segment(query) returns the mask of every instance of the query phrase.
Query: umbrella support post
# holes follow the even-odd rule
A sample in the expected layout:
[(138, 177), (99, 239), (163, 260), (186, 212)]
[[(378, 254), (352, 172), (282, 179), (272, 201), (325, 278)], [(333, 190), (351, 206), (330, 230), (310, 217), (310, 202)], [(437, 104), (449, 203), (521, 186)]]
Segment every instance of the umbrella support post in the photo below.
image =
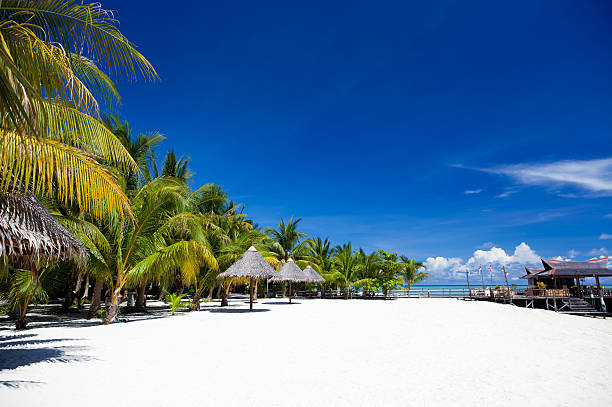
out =
[(249, 303), (250, 311), (254, 310), (253, 309), (253, 299), (254, 293), (253, 282), (253, 278), (251, 277), (250, 276), (249, 281), (250, 300)]
[(292, 301), (292, 283), (293, 282), (289, 281), (289, 302), (291, 305)]

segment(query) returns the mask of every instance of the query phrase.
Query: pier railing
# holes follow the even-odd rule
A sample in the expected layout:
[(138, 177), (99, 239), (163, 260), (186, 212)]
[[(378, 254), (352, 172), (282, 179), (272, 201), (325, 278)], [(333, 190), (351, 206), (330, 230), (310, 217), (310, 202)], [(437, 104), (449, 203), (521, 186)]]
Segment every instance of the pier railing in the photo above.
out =
[(584, 298), (593, 296), (594, 297), (612, 297), (612, 289), (606, 288), (596, 289), (598, 288), (581, 288), (580, 291), (580, 296)]
[(550, 298), (558, 297), (556, 298), (570, 297), (570, 289), (541, 289), (529, 288), (525, 290), (525, 295), (529, 297), (552, 297)]

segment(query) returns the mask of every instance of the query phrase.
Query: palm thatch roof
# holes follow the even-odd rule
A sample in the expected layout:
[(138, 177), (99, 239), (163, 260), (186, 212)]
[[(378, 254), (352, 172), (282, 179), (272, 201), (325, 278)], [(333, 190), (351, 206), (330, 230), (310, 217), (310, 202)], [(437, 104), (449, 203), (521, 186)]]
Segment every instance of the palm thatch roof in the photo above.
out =
[(270, 281), (279, 282), (285, 281), (300, 282), (308, 282), (309, 278), (307, 274), (302, 271), (293, 260), (292, 258), (289, 258), (287, 262), (282, 266), (278, 273), (273, 276)]
[(276, 273), (274, 269), (261, 255), (253, 245), (243, 254), (243, 256), (231, 265), (225, 272), (221, 273), (217, 276), (218, 279), (243, 277), (264, 278), (272, 277)]
[(84, 263), (86, 258), (86, 252), (83, 247), (64, 227), (60, 225), (33, 194), (21, 186), (7, 192), (0, 192), (0, 256), (5, 256), (13, 263), (30, 259), (66, 260), (71, 259), (80, 264)]
[(324, 282), (325, 280), (309, 263), (308, 266), (302, 271), (307, 275), (308, 281), (309, 282), (317, 283), (321, 282)]

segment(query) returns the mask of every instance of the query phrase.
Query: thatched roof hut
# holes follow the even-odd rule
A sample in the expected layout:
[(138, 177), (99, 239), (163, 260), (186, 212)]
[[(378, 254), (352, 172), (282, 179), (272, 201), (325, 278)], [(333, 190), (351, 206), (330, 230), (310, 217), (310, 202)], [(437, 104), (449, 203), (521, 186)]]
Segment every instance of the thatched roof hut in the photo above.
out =
[(217, 277), (218, 279), (235, 278), (249, 278), (250, 294), (250, 311), (253, 307), (254, 287), (254, 280), (271, 277), (276, 274), (274, 269), (261, 255), (253, 245), (243, 254), (243, 256), (235, 262), (224, 272), (220, 273)]
[(308, 265), (303, 271), (307, 276), (309, 280), (307, 281), (311, 282), (316, 283), (324, 282), (325, 280), (309, 263)]
[(274, 276), (270, 281), (277, 282), (289, 282), (289, 304), (292, 300), (292, 282), (308, 282), (309, 280), (308, 276), (297, 265), (291, 257), (288, 260)]
[(0, 256), (6, 256), (9, 262), (14, 263), (23, 262), (28, 259), (37, 260), (35, 259), (64, 260), (71, 259), (84, 264), (86, 257), (86, 252), (82, 245), (62, 226), (52, 216), (34, 195), (21, 186), (13, 191), (5, 192), (0, 192)]

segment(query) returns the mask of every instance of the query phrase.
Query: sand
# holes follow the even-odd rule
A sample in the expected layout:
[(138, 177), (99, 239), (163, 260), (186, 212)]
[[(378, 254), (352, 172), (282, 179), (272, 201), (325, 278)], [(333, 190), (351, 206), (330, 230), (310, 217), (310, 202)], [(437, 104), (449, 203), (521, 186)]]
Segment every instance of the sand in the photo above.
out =
[(243, 300), (236, 300), (222, 313), (216, 304), (208, 304), (205, 311), (142, 319), (108, 326), (54, 326), (20, 331), (0, 330), (0, 406), (70, 406), (79, 403), (88, 406), (167, 406), (178, 405), (219, 406), (612, 406), (612, 319), (596, 319), (490, 303), (449, 299), (351, 300), (299, 300), (290, 306), (283, 300), (262, 300), (255, 306), (258, 312), (248, 313)]

